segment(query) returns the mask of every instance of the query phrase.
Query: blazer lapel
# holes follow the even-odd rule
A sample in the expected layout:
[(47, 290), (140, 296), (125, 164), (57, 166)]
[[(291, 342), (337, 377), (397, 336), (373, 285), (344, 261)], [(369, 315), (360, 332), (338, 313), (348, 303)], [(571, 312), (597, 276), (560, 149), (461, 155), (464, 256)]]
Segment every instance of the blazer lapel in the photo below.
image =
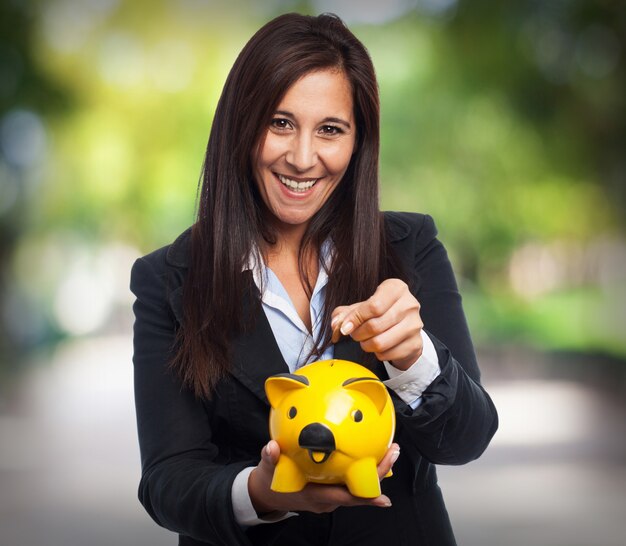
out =
[[(289, 373), (289, 369), (281, 353), (266, 316), (260, 305), (253, 305), (251, 293), (247, 292), (244, 296), (244, 316), (253, 315), (252, 325), (247, 327), (245, 331), (236, 338), (231, 345), (233, 358), (231, 372), (234, 377), (263, 401), (269, 405), (264, 388), (265, 380), (270, 376), (281, 373)], [(251, 274), (248, 273), (251, 285), (250, 292), (259, 290), (254, 285)]]
[[(260, 305), (254, 305), (254, 298), (259, 293), (249, 272), (241, 273), (249, 278), (248, 287), (243, 296), (242, 307), (243, 316), (252, 318), (247, 329), (231, 342), (231, 353), (232, 361), (230, 373), (243, 385), (255, 394), (259, 399), (268, 404), (264, 388), (265, 381), (269, 376), (280, 373), (288, 373), (289, 369), (283, 358), (268, 321)], [(189, 244), (191, 230), (187, 230), (172, 244), (167, 253), (167, 260), (171, 266), (169, 282), (170, 290), (168, 298), (171, 309), (179, 324), (183, 324), (183, 300), (182, 302), (184, 272), (188, 266)]]

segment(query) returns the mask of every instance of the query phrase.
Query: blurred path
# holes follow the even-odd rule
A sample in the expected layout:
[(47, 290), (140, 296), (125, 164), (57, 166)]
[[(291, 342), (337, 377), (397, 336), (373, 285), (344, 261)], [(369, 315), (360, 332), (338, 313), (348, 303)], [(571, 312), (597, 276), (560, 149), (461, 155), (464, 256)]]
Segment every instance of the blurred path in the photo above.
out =
[(0, 546), (171, 546), (177, 543), (175, 536), (154, 524), (138, 502), (136, 494), (140, 470), (132, 390), (132, 341), (128, 336), (75, 341), (59, 346), (49, 358), (38, 362), (4, 405), (0, 416)]
[(439, 467), (440, 482), (460, 546), (623, 546), (626, 541), (626, 402), (623, 398), (623, 385), (617, 377), (604, 379), (601, 371), (593, 370), (594, 362), (550, 362), (546, 355), (514, 353), (480, 356), (483, 380), (499, 411), (500, 428), (489, 448), (480, 459), (462, 467)]
[[(460, 546), (622, 546), (626, 535), (626, 405), (620, 397), (622, 389), (599, 389), (597, 382), (579, 382), (569, 375), (545, 371), (551, 369), (539, 356), (506, 355), (482, 355), (483, 378), (498, 407), (502, 426), (484, 457), (464, 467), (440, 468), (440, 479)], [(8, 397), (0, 399), (0, 546), (109, 546), (114, 545), (173, 546), (177, 537), (153, 524), (136, 499), (139, 468), (132, 390), (131, 339), (124, 336), (76, 341), (64, 344), (31, 368)]]

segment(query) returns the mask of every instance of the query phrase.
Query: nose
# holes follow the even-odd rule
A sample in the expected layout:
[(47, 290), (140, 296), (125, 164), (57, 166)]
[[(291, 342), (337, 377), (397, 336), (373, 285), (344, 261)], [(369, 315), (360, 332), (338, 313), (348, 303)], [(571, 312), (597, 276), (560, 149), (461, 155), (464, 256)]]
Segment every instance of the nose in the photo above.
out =
[(293, 139), (286, 155), (286, 162), (298, 172), (305, 172), (314, 167), (318, 160), (317, 151), (315, 147), (313, 138), (307, 134), (300, 133), (296, 136)]
[(312, 423), (305, 426), (300, 433), (298, 441), (300, 448), (321, 452), (330, 452), (336, 449), (334, 436), (331, 430), (326, 426), (320, 423)]

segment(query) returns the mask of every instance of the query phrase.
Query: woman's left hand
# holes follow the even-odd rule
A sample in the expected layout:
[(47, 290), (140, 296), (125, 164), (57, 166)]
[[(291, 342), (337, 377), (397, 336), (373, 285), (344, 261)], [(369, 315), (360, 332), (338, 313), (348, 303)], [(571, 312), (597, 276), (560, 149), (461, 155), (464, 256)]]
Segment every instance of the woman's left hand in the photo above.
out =
[(411, 293), (406, 283), (398, 279), (387, 279), (380, 284), (373, 295), (366, 300), (347, 306), (339, 306), (333, 310), (331, 326), (333, 331), (332, 341), (336, 344), (341, 334), (350, 336), (359, 343), (365, 352), (374, 353), (379, 360), (390, 361), (395, 368), (407, 370), (420, 356), (423, 348), (421, 334), (423, 324), (420, 315), (420, 304)]

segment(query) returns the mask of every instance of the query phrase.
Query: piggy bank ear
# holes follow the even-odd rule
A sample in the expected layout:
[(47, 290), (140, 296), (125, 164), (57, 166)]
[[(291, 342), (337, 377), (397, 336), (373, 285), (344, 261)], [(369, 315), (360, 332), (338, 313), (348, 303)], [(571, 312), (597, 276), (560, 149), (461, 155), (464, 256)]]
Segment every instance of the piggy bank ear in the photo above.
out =
[(277, 408), (286, 394), (293, 390), (305, 388), (310, 384), (306, 377), (298, 375), (285, 373), (286, 374), (279, 374), (269, 377), (265, 382), (265, 392), (272, 408)]
[(388, 399), (388, 394), (385, 385), (378, 379), (367, 377), (361, 378), (352, 378), (345, 381), (342, 385), (344, 388), (361, 392), (371, 399), (380, 415), (382, 412)]

